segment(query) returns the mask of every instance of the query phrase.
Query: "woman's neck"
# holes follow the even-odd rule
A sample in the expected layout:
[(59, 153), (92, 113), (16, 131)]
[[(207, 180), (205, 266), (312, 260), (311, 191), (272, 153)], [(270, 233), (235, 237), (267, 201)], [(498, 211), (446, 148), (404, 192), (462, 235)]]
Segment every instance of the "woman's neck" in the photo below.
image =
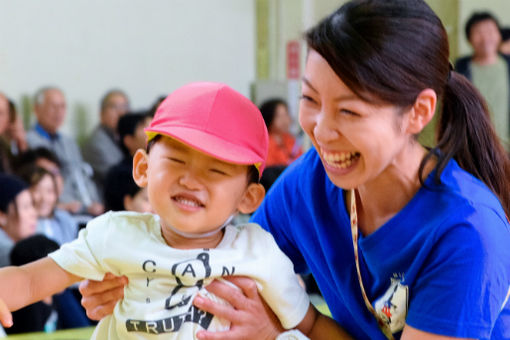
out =
[[(378, 229), (396, 215), (413, 198), (420, 188), (421, 184), (419, 178), (419, 168), (422, 160), (426, 153), (425, 149), (417, 144), (412, 148), (412, 152), (408, 152), (386, 168), (377, 178), (356, 188), (356, 195), (357, 211), (360, 231), (364, 235), (370, 234)], [(427, 162), (422, 175), (426, 177), (434, 167), (435, 162)]]

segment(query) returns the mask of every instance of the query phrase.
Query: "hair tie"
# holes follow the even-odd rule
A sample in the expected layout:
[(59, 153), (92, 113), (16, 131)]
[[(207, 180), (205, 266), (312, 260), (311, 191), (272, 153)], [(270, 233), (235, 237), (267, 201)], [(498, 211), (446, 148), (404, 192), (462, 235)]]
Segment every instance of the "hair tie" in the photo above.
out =
[(452, 72), (454, 71), (454, 68), (451, 62), (449, 62), (449, 67), (446, 83), (448, 83), (450, 81)]

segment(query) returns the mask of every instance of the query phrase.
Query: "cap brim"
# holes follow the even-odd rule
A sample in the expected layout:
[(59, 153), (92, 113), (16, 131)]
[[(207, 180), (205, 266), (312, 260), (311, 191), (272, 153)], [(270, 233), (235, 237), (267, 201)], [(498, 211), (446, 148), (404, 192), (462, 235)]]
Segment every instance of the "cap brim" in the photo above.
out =
[(163, 130), (150, 128), (145, 129), (149, 141), (157, 135), (164, 135), (175, 139), (182, 143), (187, 145), (210, 156), (229, 163), (247, 165), (252, 165), (256, 166), (260, 173), (260, 167), (262, 163), (261, 156), (249, 150), (244, 146), (235, 145), (226, 141), (220, 136), (215, 136), (208, 132), (185, 127), (170, 127)]

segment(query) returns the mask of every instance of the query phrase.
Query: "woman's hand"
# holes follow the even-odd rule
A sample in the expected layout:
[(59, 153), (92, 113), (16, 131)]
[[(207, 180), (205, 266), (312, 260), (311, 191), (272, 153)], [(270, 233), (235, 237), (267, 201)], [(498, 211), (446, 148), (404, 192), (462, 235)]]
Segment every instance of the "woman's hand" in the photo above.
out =
[(212, 301), (199, 295), (194, 300), (194, 305), (203, 310), (213, 314), (218, 317), (223, 318), (231, 322), (230, 330), (223, 332), (217, 332), (199, 331), (196, 338), (205, 340), (234, 339), (268, 339), (273, 340), (284, 330), (276, 316), (260, 296), (254, 280), (244, 277), (230, 277), (226, 279), (240, 288), (240, 290), (216, 280), (206, 287), (208, 291), (229, 302), (231, 306), (224, 305), (215, 303)]
[(12, 315), (6, 305), (4, 301), (0, 299), (0, 322), (2, 326), (7, 327), (11, 327), (13, 323), (12, 319)]
[(102, 281), (85, 280), (80, 283), (79, 290), (82, 295), (81, 304), (86, 309), (86, 313), (89, 318), (97, 321), (112, 313), (115, 306), (118, 301), (124, 297), (124, 287), (128, 282), (127, 277), (123, 276), (122, 277), (116, 276), (110, 273), (107, 273)]

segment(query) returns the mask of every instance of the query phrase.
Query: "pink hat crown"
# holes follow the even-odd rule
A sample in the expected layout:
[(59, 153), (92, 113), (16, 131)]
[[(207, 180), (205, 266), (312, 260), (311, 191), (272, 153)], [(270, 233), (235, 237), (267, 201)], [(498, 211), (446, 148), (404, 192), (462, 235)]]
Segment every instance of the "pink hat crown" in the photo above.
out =
[(150, 139), (159, 134), (169, 136), (217, 159), (236, 164), (256, 165), (261, 175), (265, 165), (268, 147), (268, 132), (260, 111), (250, 100), (225, 84), (209, 82), (195, 82), (184, 86), (174, 91), (160, 104), (150, 125), (145, 131)]

